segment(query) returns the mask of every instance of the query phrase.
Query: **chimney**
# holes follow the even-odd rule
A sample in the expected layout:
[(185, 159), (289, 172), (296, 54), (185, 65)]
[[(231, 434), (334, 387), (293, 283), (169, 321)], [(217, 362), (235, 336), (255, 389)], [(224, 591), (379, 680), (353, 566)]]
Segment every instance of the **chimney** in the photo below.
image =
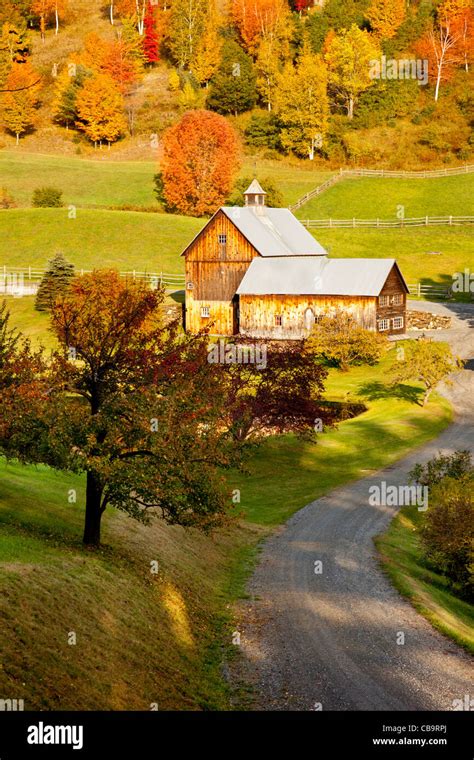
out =
[(245, 207), (252, 207), (256, 213), (262, 214), (264, 211), (266, 203), (266, 196), (267, 194), (262, 188), (258, 181), (254, 179), (244, 194), (245, 202)]

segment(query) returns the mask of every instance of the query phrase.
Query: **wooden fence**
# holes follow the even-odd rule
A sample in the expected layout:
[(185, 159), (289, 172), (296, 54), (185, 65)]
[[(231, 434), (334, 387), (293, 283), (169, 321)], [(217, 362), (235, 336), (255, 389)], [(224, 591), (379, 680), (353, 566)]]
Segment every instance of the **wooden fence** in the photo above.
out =
[(327, 228), (381, 228), (379, 229), (390, 228), (417, 227), (424, 226), (457, 226), (474, 224), (474, 216), (451, 216), (442, 217), (431, 217), (427, 216), (414, 218), (408, 218), (391, 220), (383, 219), (342, 219), (300, 220), (305, 227), (322, 229)]
[(337, 183), (344, 179), (369, 177), (380, 178), (416, 179), (439, 178), (449, 176), (458, 176), (474, 172), (474, 165), (467, 165), (463, 167), (455, 167), (435, 170), (413, 171), (394, 171), (384, 170), (356, 169), (340, 169), (338, 173), (334, 175), (319, 186), (304, 195), (294, 204), (289, 207), (291, 211), (297, 210), (307, 203), (311, 199), (318, 196)]
[[(10, 267), (6, 265), (0, 265), (0, 294), (25, 295), (31, 295), (36, 293), (40, 282), (46, 270), (42, 268), (28, 267)], [(162, 286), (167, 290), (177, 290), (185, 287), (185, 275), (171, 274), (160, 272), (145, 272), (132, 270), (119, 273), (122, 278), (136, 280), (147, 283), (152, 289)], [(93, 270), (77, 269), (75, 273), (83, 275)]]

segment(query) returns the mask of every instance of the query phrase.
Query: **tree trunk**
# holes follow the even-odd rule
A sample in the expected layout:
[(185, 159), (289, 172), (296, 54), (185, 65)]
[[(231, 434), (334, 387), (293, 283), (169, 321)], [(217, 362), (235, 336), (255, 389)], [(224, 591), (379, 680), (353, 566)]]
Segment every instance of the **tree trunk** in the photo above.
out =
[(114, 3), (112, 0), (110, 3), (110, 21), (111, 25), (114, 25)]
[(83, 539), (84, 545), (91, 546), (100, 546), (100, 533), (102, 512), (101, 507), (102, 489), (98, 480), (95, 474), (88, 471), (87, 475), (86, 496), (86, 504), (85, 525)]
[(440, 87), (442, 70), (441, 66), (439, 66), (438, 69), (436, 85), (435, 92), (435, 102), (437, 102), (439, 97), (439, 91)]
[(354, 107), (354, 98), (352, 97), (349, 98), (348, 113), (348, 117), (351, 121), (353, 119)]
[(20, 145), (19, 144), (19, 133), (16, 133), (16, 146)]
[(55, 30), (55, 34), (58, 35), (59, 27), (59, 20), (58, 9), (56, 5), (55, 12), (55, 19), (56, 25)]

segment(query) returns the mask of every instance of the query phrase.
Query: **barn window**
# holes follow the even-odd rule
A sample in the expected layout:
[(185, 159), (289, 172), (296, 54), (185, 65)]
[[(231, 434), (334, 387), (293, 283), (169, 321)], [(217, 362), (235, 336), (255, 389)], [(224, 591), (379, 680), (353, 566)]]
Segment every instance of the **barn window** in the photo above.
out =
[(225, 234), (219, 234), (218, 237), (219, 250), (219, 254), (220, 258), (225, 258), (226, 254), (227, 244), (227, 235)]
[(201, 309), (201, 317), (204, 318), (209, 318), (210, 316), (210, 307), (208, 306), (202, 306)]
[(380, 319), (378, 323), (379, 327), (379, 331), (382, 331), (389, 330), (390, 326), (390, 320), (386, 319)]
[(282, 326), (282, 315), (277, 314), (276, 316), (275, 314), (275, 325), (278, 326)]
[(379, 306), (383, 307), (384, 306), (388, 306), (390, 301), (390, 297), (387, 295), (380, 295), (379, 298)]
[(187, 282), (187, 290), (193, 290), (193, 282)]
[(395, 317), (393, 320), (393, 329), (399, 329), (403, 328), (404, 324), (404, 318), (400, 316), (401, 317)]
[(395, 305), (401, 305), (403, 302), (403, 295), (400, 293), (394, 295), (392, 301), (394, 306)]

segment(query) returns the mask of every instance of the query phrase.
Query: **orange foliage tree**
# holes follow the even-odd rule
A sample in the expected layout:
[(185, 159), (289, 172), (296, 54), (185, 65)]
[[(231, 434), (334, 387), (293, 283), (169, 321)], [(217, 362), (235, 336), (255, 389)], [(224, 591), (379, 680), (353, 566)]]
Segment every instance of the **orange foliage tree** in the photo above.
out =
[(203, 110), (195, 110), (184, 114), (180, 121), (167, 130), (163, 137), (161, 162), (164, 197), (169, 208), (184, 214), (198, 216), (213, 213), (227, 198), (232, 186), (239, 160), (239, 145), (237, 136), (233, 128), (222, 115)]
[(239, 32), (241, 39), (249, 53), (255, 53), (262, 39), (273, 38), (279, 38), (285, 35), (290, 17), (290, 11), (287, 0), (233, 0), (231, 11), (232, 18)]
[(105, 40), (92, 33), (86, 38), (84, 49), (78, 61), (91, 70), (108, 74), (116, 83), (123, 94), (132, 87), (135, 82), (139, 80), (143, 70), (143, 55), (141, 47), (137, 46), (134, 39), (124, 36), (114, 40)]
[(472, 55), (473, 46), (472, 41), (472, 13), (469, 5), (463, 7), (462, 0), (449, 0), (438, 7), (436, 21), (432, 28), (416, 43), (415, 48), (416, 54), (428, 60), (429, 72), (429, 77), (435, 81), (434, 99), (438, 102), (441, 83), (450, 80), (458, 67), (463, 64), (467, 68)]
[(46, 25), (50, 17), (54, 17), (55, 25), (55, 34), (57, 35), (59, 31), (59, 25), (60, 15), (65, 12), (67, 4), (67, 0), (33, 0), (31, 7), (31, 12), (39, 17), (40, 21), (40, 26), (41, 36), (44, 42)]
[(40, 75), (34, 71), (28, 61), (27, 63), (13, 63), (5, 82), (4, 93), (0, 102), (0, 118), (3, 125), (8, 131), (15, 135), (18, 144), (19, 138), (33, 126), (35, 109), (38, 101), (37, 93), (40, 82)]

